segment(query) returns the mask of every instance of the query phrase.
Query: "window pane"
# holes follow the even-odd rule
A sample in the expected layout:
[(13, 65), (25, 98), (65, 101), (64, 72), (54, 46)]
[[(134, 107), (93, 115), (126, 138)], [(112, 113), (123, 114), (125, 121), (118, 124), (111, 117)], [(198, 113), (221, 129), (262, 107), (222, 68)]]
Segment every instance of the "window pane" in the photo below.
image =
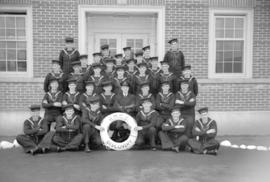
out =
[(112, 48), (116, 48), (116, 39), (110, 39), (109, 42), (109, 47)]
[(19, 28), (23, 28), (24, 30), (25, 26), (25, 18), (23, 17), (16, 17), (16, 27)]
[(6, 50), (4, 49), (0, 49), (0, 60), (6, 60)]
[(234, 73), (242, 73), (242, 63), (234, 63)]
[(7, 48), (16, 48), (16, 42), (14, 41), (8, 41), (7, 44)]
[(16, 71), (16, 61), (9, 61), (7, 62), (8, 64), (8, 71)]
[(132, 39), (127, 39), (127, 41), (126, 45), (131, 47), (134, 48), (134, 40)]
[(18, 71), (26, 72), (26, 62), (25, 61), (23, 62), (18, 62)]
[(244, 41), (235, 41), (234, 44), (234, 50), (237, 51), (242, 51), (243, 49), (243, 45)]
[(0, 17), (0, 28), (5, 28), (5, 18), (4, 17)]
[(6, 29), (6, 38), (15, 38), (15, 29)]
[(232, 51), (234, 47), (233, 41), (224, 41), (224, 50), (227, 51)]
[(6, 20), (6, 28), (11, 28), (15, 29), (15, 17), (7, 17)]
[(225, 18), (225, 29), (233, 29), (234, 27), (234, 18)]
[(234, 54), (234, 62), (242, 62), (243, 60), (243, 55), (242, 51), (235, 51)]
[(5, 33), (5, 29), (0, 29), (0, 38), (5, 38), (6, 34)]
[(6, 71), (6, 61), (0, 61), (0, 71)]
[(16, 60), (16, 49), (8, 49), (7, 52), (7, 60)]
[(136, 43), (135, 47), (138, 48), (142, 48), (143, 46), (143, 40), (141, 39), (136, 39)]
[(17, 42), (17, 48), (20, 49), (26, 49), (26, 42), (19, 41), (21, 42)]
[(235, 18), (235, 28), (238, 28), (243, 29), (244, 27), (244, 18)]
[(224, 52), (224, 62), (232, 62), (233, 60), (233, 52)]
[(220, 30), (216, 30), (216, 38), (224, 38), (224, 30), (222, 29)]
[(232, 63), (224, 63), (224, 73), (232, 73)]
[(244, 35), (243, 29), (236, 29), (235, 32), (235, 38), (243, 38), (243, 33)]
[(223, 63), (216, 63), (216, 73), (223, 73)]
[(216, 44), (217, 49), (216, 47), (217, 51), (223, 51), (223, 41), (217, 41)]
[(26, 35), (25, 29), (17, 29), (17, 37), (25, 37)]
[(107, 39), (100, 39), (100, 44), (101, 46), (105, 44), (107, 44)]
[(0, 48), (6, 48), (6, 41), (0, 41)]
[(216, 18), (216, 29), (224, 29), (224, 18)]
[(225, 32), (225, 38), (234, 38), (234, 30), (232, 29), (226, 29)]
[(17, 59), (20, 60), (26, 60), (26, 50), (18, 50), (17, 53)]
[(223, 62), (223, 52), (216, 52), (216, 62)]

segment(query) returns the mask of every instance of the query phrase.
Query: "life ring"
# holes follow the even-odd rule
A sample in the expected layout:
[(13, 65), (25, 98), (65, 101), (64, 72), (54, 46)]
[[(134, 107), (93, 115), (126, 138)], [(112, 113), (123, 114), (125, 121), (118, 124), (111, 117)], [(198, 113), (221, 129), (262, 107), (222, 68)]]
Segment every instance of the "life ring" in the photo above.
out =
[[(117, 112), (107, 116), (102, 120), (101, 125), (105, 130), (101, 132), (100, 133), (101, 139), (104, 145), (109, 148), (115, 150), (119, 151), (123, 150), (127, 150), (131, 148), (135, 144), (137, 137), (138, 133), (139, 132), (134, 129), (137, 125), (137, 124), (133, 117), (125, 113)], [(130, 134), (127, 140), (124, 141), (119, 143), (112, 140), (109, 135), (108, 132), (110, 124), (118, 120), (119, 120), (123, 121), (129, 125), (130, 127)]]

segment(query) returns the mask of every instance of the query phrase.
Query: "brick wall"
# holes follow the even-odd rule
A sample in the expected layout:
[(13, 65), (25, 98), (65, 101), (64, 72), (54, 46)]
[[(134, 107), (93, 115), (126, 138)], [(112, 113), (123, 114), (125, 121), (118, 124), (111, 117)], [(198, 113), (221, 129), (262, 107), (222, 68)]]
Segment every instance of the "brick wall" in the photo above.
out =
[(256, 1), (256, 6), (254, 10), (254, 24), (253, 45), (253, 77), (256, 78), (270, 78), (270, 72), (269, 74), (270, 68), (270, 36), (270, 1), (268, 0), (259, 0), (261, 1)]
[[(254, 4), (254, 17), (253, 75), (254, 79), (250, 82), (240, 83), (219, 83), (219, 81), (207, 81), (208, 70), (208, 20), (209, 6), (216, 0), (149, 0), (145, 1), (139, 0), (77, 0), (10, 0), (0, 0), (0, 4), (24, 4), (32, 6), (33, 16), (33, 45), (34, 75), (35, 78), (43, 78), (50, 69), (50, 60), (58, 57), (59, 51), (64, 47), (64, 37), (69, 36), (73, 36), (77, 46), (78, 28), (78, 4), (99, 5), (117, 5), (117, 2), (126, 2), (118, 6), (165, 6), (166, 14), (165, 20), (166, 26), (166, 49), (168, 49), (167, 41), (172, 37), (177, 37), (180, 41), (180, 45), (185, 55), (187, 62), (193, 65), (193, 70), (197, 78), (204, 79), (199, 86), (200, 93), (198, 97), (198, 106), (209, 105), (213, 110), (220, 111), (260, 110), (265, 111), (270, 110), (270, 86), (269, 82), (257, 82), (256, 79), (261, 78), (270, 78), (269, 70), (270, 50), (270, 0), (257, 0)], [(17, 82), (8, 83), (8, 80), (0, 82), (0, 111), (9, 110), (21, 110), (32, 103), (39, 103), (43, 97), (42, 84), (42, 79), (38, 81)], [(250, 3), (253, 0), (245, 0)]]

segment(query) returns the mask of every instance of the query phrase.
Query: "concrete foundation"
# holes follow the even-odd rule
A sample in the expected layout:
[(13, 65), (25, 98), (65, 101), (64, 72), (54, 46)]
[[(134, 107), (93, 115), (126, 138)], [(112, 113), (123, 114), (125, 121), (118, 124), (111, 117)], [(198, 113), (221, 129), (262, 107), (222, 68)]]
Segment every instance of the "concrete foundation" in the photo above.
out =
[[(270, 116), (270, 111), (239, 111), (235, 112), (210, 112), (209, 114), (211, 118), (216, 120), (218, 125), (218, 135), (270, 135), (270, 124), (269, 120)], [(13, 136), (22, 133), (23, 125), (24, 120), (29, 117), (29, 111), (0, 111), (0, 135), (5, 136)], [(43, 115), (43, 112), (40, 113)]]

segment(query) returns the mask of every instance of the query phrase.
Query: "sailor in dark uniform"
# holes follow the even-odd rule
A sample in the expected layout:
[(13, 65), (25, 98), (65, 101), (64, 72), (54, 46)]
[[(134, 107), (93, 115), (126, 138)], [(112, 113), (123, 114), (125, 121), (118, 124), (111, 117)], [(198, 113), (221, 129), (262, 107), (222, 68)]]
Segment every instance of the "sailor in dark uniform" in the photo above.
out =
[(126, 60), (133, 59), (133, 57), (131, 47), (128, 46), (123, 48), (124, 53), (123, 62), (125, 65), (126, 61)]
[(79, 59), (81, 63), (81, 71), (83, 74), (86, 73), (87, 69), (88, 71), (88, 55), (86, 54), (82, 54), (84, 55), (80, 55)]
[(58, 80), (59, 86), (59, 90), (62, 91), (63, 91), (64, 74), (63, 73), (60, 67), (59, 60), (52, 60), (52, 71), (46, 75), (44, 82), (44, 91), (47, 92), (50, 90), (49, 85), (51, 79), (54, 78)]
[(146, 46), (142, 48), (143, 52), (143, 59), (145, 60), (148, 65), (150, 65), (150, 61), (151, 55), (150, 56), (151, 52), (150, 53), (151, 49), (150, 51), (150, 45)]
[(18, 135), (16, 138), (17, 142), (21, 145), (26, 153), (30, 153), (33, 155), (40, 151), (45, 152), (45, 148), (42, 147), (42, 143), (44, 143), (44, 137), (45, 135), (48, 131), (48, 125), (46, 120), (40, 117), (40, 105), (31, 105), (30, 108), (32, 116), (24, 121), (23, 130), (24, 134)]
[(116, 60), (115, 64), (116, 66), (120, 66), (124, 64), (123, 61), (123, 54), (119, 53), (120, 54), (116, 54), (115, 57), (115, 62)]
[(208, 110), (207, 106), (202, 108), (197, 111), (201, 114), (201, 117), (198, 121), (197, 119), (193, 128), (193, 138), (189, 139), (188, 143), (191, 148), (191, 151), (195, 153), (202, 154), (209, 154), (216, 155), (220, 145), (218, 141), (215, 138), (217, 134), (217, 125), (216, 121), (208, 117)]
[(180, 77), (182, 73), (182, 70), (185, 65), (185, 61), (184, 54), (179, 50), (178, 45), (178, 40), (175, 38), (168, 41), (168, 42), (171, 46), (170, 50), (165, 54), (164, 59), (163, 61), (167, 61), (169, 63), (170, 67), (170, 71), (174, 73), (177, 77)]
[(71, 63), (78, 60), (80, 55), (80, 54), (77, 49), (74, 48), (74, 39), (70, 37), (66, 37), (68, 38), (65, 38), (66, 46), (63, 50), (62, 49), (59, 56), (59, 60), (61, 68), (64, 74), (68, 74), (72, 72), (72, 68)]

